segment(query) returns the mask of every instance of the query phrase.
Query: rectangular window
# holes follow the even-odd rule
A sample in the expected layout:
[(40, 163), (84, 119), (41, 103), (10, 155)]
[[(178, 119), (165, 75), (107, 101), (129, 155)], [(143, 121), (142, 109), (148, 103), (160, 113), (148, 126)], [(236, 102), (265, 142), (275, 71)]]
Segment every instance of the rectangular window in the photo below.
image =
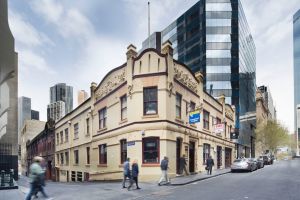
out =
[(68, 142), (69, 138), (68, 128), (66, 128), (65, 131), (65, 142)]
[(90, 125), (89, 118), (87, 118), (86, 121), (86, 134), (89, 135), (90, 133)]
[(74, 125), (74, 139), (78, 139), (79, 137), (79, 124), (77, 123), (75, 124)]
[(69, 152), (65, 152), (65, 155), (66, 165), (69, 165)]
[(59, 133), (56, 133), (56, 145), (60, 144), (59, 143)]
[(176, 118), (181, 118), (181, 107), (182, 95), (181, 95), (178, 93), (176, 93)]
[(63, 141), (63, 131), (61, 131), (60, 134), (60, 142), (62, 145)]
[(216, 120), (216, 124), (221, 124), (221, 119), (217, 117)]
[(59, 159), (59, 154), (56, 154), (57, 165), (59, 165), (60, 157)]
[(157, 137), (152, 137), (148, 138), (143, 138), (142, 143), (143, 141), (143, 163), (159, 163), (160, 158), (159, 157), (160, 152), (159, 151), (159, 138)]
[(79, 151), (78, 150), (74, 150), (74, 164), (79, 164)]
[(86, 155), (87, 157), (86, 158), (88, 159), (86, 160), (87, 164), (90, 164), (90, 147), (86, 147)]
[(62, 152), (60, 155), (61, 160), (60, 161), (61, 165), (64, 165), (64, 154)]
[(231, 82), (232, 81), (207, 81), (207, 87), (214, 89), (232, 89)]
[(98, 146), (99, 148), (99, 164), (107, 164), (107, 148), (106, 144), (103, 144)]
[(125, 95), (123, 96), (122, 96), (120, 100), (121, 100), (121, 120), (123, 120), (127, 118), (127, 96)]
[(99, 129), (102, 129), (106, 127), (107, 112), (106, 106), (105, 108), (104, 108), (100, 110), (99, 111)]
[(195, 103), (191, 101), (190, 104), (190, 111), (195, 111), (196, 107), (196, 104)]
[(231, 42), (231, 35), (229, 34), (210, 34), (206, 35), (206, 42)]
[(205, 144), (204, 142), (203, 147), (203, 164), (207, 164), (206, 163), (207, 158), (210, 156), (210, 145), (209, 144)]
[(205, 110), (203, 110), (203, 128), (209, 130), (209, 112), (208, 112)]
[(122, 164), (126, 161), (127, 157), (127, 143), (126, 139), (124, 139), (120, 141), (120, 146), (121, 150), (120, 148), (121, 152), (121, 164)]
[(157, 87), (152, 87), (150, 88), (144, 88), (143, 92), (144, 110), (144, 115), (158, 114), (157, 113), (157, 109), (158, 105), (157, 98)]
[(206, 26), (209, 27), (218, 27), (231, 26), (231, 19), (206, 19)]
[(232, 11), (231, 3), (206, 3), (206, 11)]
[(206, 50), (206, 57), (209, 58), (231, 58), (231, 51), (229, 50)]
[(207, 66), (206, 69), (206, 73), (231, 73), (231, 66)]

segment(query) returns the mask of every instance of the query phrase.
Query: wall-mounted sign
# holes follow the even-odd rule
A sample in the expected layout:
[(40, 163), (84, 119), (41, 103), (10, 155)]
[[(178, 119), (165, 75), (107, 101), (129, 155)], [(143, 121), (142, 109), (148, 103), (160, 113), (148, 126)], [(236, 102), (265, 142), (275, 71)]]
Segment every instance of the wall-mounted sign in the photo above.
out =
[(200, 122), (200, 112), (201, 111), (197, 110), (189, 113), (189, 124), (196, 124), (194, 123)]
[(127, 141), (127, 146), (134, 146), (135, 145), (135, 141), (129, 141), (128, 143)]
[(238, 139), (239, 133), (237, 132), (231, 132), (230, 135), (230, 139)]
[(222, 133), (224, 130), (224, 124), (216, 124), (215, 127), (215, 133)]

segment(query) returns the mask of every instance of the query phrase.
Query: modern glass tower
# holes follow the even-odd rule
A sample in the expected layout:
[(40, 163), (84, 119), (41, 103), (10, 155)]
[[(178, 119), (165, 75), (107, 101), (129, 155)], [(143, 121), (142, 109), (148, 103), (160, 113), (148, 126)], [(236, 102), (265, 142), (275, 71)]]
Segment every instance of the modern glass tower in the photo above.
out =
[(298, 130), (296, 129), (297, 125), (296, 125), (297, 120), (296, 116), (297, 112), (297, 105), (300, 104), (300, 10), (299, 10), (294, 14), (293, 19), (293, 38), (294, 58), (294, 105), (295, 125), (295, 130)]
[(73, 110), (73, 87), (71, 86), (69, 86), (64, 83), (59, 83), (50, 88), (50, 104), (60, 101), (66, 102), (65, 103), (65, 113), (67, 114)]
[(226, 96), (226, 103), (236, 106), (236, 120), (235, 130), (239, 132), (238, 154), (244, 153), (246, 156), (250, 156), (250, 149), (254, 154), (254, 131), (256, 124), (256, 103), (255, 99), (256, 89), (256, 51), (254, 43), (240, 0), (200, 0), (182, 15), (162, 31), (160, 33), (160, 37), (156, 32), (150, 36), (150, 43), (148, 38), (143, 42), (142, 49), (150, 47), (159, 49), (162, 44), (168, 40), (171, 40), (174, 50), (174, 58), (190, 67), (193, 72), (200, 71), (204, 76), (204, 90), (212, 96), (217, 97), (223, 94)]

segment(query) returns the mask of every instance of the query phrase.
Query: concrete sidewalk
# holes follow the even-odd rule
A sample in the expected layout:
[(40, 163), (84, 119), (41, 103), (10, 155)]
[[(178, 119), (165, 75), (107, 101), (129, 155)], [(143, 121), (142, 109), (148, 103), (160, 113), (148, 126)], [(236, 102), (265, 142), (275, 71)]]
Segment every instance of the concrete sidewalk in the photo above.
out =
[(213, 171), (212, 174), (213, 175), (207, 175), (207, 171), (193, 175), (183, 176), (178, 177), (171, 179), (171, 183), (168, 185), (177, 186), (184, 185), (199, 181), (211, 178), (225, 174), (230, 173), (231, 170), (229, 168), (225, 169), (218, 169)]

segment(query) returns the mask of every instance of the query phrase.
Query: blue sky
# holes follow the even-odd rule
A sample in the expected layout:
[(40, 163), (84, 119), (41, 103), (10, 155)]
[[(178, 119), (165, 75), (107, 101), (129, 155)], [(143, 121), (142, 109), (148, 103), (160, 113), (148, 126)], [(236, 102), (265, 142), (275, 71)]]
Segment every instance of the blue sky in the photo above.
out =
[[(139, 48), (142, 42), (147, 36), (147, 0), (141, 0), (28, 0), (24, 1), (16, 0), (9, 0), (9, 23), (16, 41), (16, 49), (19, 54), (19, 96), (32, 97), (32, 108), (40, 111), (41, 120), (46, 120), (46, 107), (49, 102), (49, 87), (59, 82), (65, 82), (74, 87), (74, 105), (77, 106), (77, 91), (83, 89), (89, 92), (89, 87), (91, 82), (99, 83), (105, 74), (113, 68), (125, 63), (125, 49), (131, 42)], [(273, 98), (276, 104), (279, 119), (292, 130), (293, 126), (293, 78), (292, 73), (293, 69), (292, 34), (292, 16), (300, 6), (300, 0), (263, 0), (242, 0), (247, 19), (255, 41), (257, 52), (257, 85), (264, 84), (270, 86)], [(151, 0), (151, 32), (161, 30), (172, 22), (186, 10), (198, 1), (196, 0)]]

